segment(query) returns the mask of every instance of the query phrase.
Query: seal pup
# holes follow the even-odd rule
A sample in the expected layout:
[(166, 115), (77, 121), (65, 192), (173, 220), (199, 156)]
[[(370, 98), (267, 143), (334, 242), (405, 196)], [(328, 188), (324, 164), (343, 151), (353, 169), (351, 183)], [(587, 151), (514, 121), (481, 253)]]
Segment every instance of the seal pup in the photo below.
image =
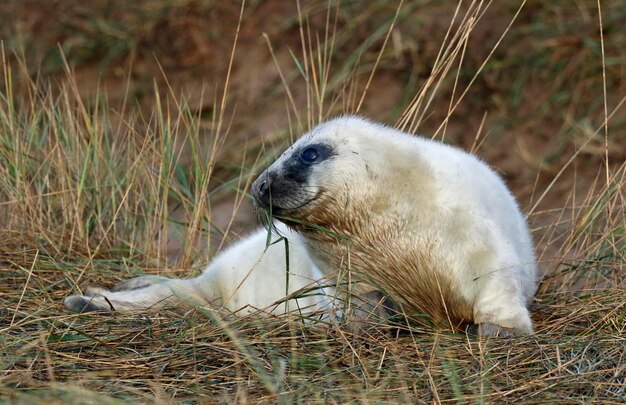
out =
[(514, 335), (532, 333), (533, 327), (528, 306), (536, 290), (536, 266), (532, 239), (526, 222), (514, 198), (502, 179), (478, 158), (461, 150), (436, 141), (408, 134), (356, 116), (345, 116), (322, 123), (302, 136), (259, 176), (251, 187), (255, 206), (302, 234), (314, 263), (326, 274), (336, 275), (345, 266), (368, 282), (373, 290), (382, 290), (407, 314), (428, 314), (436, 324), (444, 323), (455, 329), (468, 328), (483, 335)]
[(268, 230), (261, 228), (217, 255), (198, 277), (189, 279), (176, 279), (151, 275), (138, 277), (124, 281), (109, 290), (96, 287), (88, 287), (82, 295), (70, 295), (64, 301), (65, 307), (72, 312), (113, 311), (124, 313), (141, 313), (154, 312), (165, 307), (177, 308), (209, 305), (241, 314), (263, 311), (278, 314), (288, 310), (309, 313), (333, 310), (333, 288), (323, 286), (323, 275), (313, 262), (305, 249), (301, 236), (284, 226), (277, 226), (274, 230), (287, 239), (289, 247), (289, 267), (287, 272), (286, 251), (284, 241), (279, 241), (267, 246)]

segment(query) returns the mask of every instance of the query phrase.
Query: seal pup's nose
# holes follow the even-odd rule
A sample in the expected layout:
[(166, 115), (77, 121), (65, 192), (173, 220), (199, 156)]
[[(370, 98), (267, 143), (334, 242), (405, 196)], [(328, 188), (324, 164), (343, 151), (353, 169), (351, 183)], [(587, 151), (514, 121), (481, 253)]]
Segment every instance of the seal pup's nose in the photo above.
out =
[(268, 207), (270, 204), (271, 192), (270, 194), (271, 181), (269, 176), (266, 172), (257, 179), (253, 185), (253, 197), (255, 201), (259, 204), (263, 206)]
[(260, 182), (258, 189), (258, 194), (260, 199), (265, 203), (269, 202), (269, 179), (265, 179)]

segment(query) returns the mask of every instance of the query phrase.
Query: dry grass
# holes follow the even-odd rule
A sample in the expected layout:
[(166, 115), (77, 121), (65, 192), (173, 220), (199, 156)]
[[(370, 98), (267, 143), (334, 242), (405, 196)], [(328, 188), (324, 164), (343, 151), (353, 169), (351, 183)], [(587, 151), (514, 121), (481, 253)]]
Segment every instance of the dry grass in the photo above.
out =
[[(185, 1), (171, 3), (152, 0), (127, 9), (114, 2), (88, 2), (82, 7), (26, 11), (15, 4), (0, 6), (12, 20), (0, 25), (4, 41), (0, 114), (0, 399), (17, 403), (246, 402), (426, 402), (623, 403), (626, 399), (625, 165), (623, 47), (626, 37), (618, 28), (625, 15), (620, 1), (603, 2), (601, 23), (595, 1), (546, 6), (535, 0), (508, 6), (475, 1), (446, 5), (406, 0), (399, 5), (305, 2), (288, 7), (272, 1), (216, 8)], [(165, 311), (157, 315), (100, 317), (66, 314), (61, 299), (86, 283), (108, 285), (144, 272), (180, 275), (195, 271), (246, 226), (246, 190), (252, 175), (297, 134), (333, 113), (356, 111), (471, 148), (502, 171), (531, 216), (544, 277), (532, 310), (538, 333), (515, 340), (482, 340), (445, 331), (404, 326), (377, 327), (356, 338), (337, 325), (319, 328), (293, 315), (268, 319), (225, 317), (198, 309), (182, 315)], [(209, 66), (203, 52), (222, 56), (210, 72), (219, 78), (197, 92), (179, 94), (188, 65)], [(92, 87), (88, 79), (95, 60), (102, 62), (102, 83)], [(164, 56), (168, 35), (185, 39), (177, 51)], [(36, 22), (42, 13), (63, 13), (62, 24)], [(150, 65), (147, 44), (153, 44), (160, 68)], [(114, 65), (128, 66), (134, 65), (116, 81)], [(263, 16), (282, 24), (262, 25)], [(59, 41), (67, 59), (53, 49)], [(215, 22), (210, 30), (201, 25), (208, 20)]]

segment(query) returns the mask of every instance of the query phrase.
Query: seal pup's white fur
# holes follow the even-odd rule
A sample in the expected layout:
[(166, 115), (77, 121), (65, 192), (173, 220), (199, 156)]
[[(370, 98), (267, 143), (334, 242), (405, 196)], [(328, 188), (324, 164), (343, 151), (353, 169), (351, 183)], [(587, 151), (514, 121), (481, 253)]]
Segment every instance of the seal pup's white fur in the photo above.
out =
[[(323, 276), (306, 251), (300, 236), (283, 226), (276, 227), (289, 240), (289, 277), (287, 290), (287, 267), (284, 240), (266, 247), (268, 230), (260, 229), (234, 244), (214, 258), (198, 277), (190, 279), (173, 279), (157, 276), (142, 276), (122, 282), (109, 291), (101, 288), (88, 287), (83, 295), (71, 295), (64, 300), (65, 307), (74, 312), (104, 311), (131, 312), (153, 312), (164, 307), (201, 306), (210, 305), (214, 308), (222, 308), (240, 314), (262, 311), (282, 313), (288, 310), (306, 313), (331, 310), (332, 288), (320, 286)], [(297, 298), (280, 301), (291, 293)]]
[[(501, 178), (478, 158), (461, 150), (436, 141), (412, 135), (357, 117), (341, 117), (321, 124), (306, 134), (279, 157), (252, 185), (256, 206), (269, 210), (279, 219), (298, 231), (306, 238), (310, 254), (325, 274), (334, 274), (348, 263), (374, 285), (383, 290), (407, 312), (425, 312), (455, 328), (469, 323), (485, 334), (525, 334), (533, 331), (528, 305), (536, 290), (536, 267), (532, 241), (527, 224), (514, 198)], [(344, 243), (337, 233), (349, 241)]]

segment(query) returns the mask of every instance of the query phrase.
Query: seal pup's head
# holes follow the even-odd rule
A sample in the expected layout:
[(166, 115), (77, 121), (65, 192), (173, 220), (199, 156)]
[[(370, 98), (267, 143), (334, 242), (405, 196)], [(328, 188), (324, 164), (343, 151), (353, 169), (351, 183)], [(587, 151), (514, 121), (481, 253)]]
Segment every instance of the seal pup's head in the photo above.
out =
[[(252, 185), (252, 193), (256, 208), (270, 212), (272, 216), (299, 230), (312, 229), (306, 224), (339, 229), (345, 236), (356, 225), (354, 221), (366, 219), (366, 212), (386, 204), (380, 196), (383, 188), (387, 194), (389, 184), (382, 186), (389, 176), (389, 157), (399, 156), (398, 150), (407, 139), (398, 139), (406, 135), (385, 126), (354, 116), (345, 116), (322, 123), (304, 135), (280, 156), (269, 168), (264, 171)], [(354, 210), (364, 211), (354, 216)]]

